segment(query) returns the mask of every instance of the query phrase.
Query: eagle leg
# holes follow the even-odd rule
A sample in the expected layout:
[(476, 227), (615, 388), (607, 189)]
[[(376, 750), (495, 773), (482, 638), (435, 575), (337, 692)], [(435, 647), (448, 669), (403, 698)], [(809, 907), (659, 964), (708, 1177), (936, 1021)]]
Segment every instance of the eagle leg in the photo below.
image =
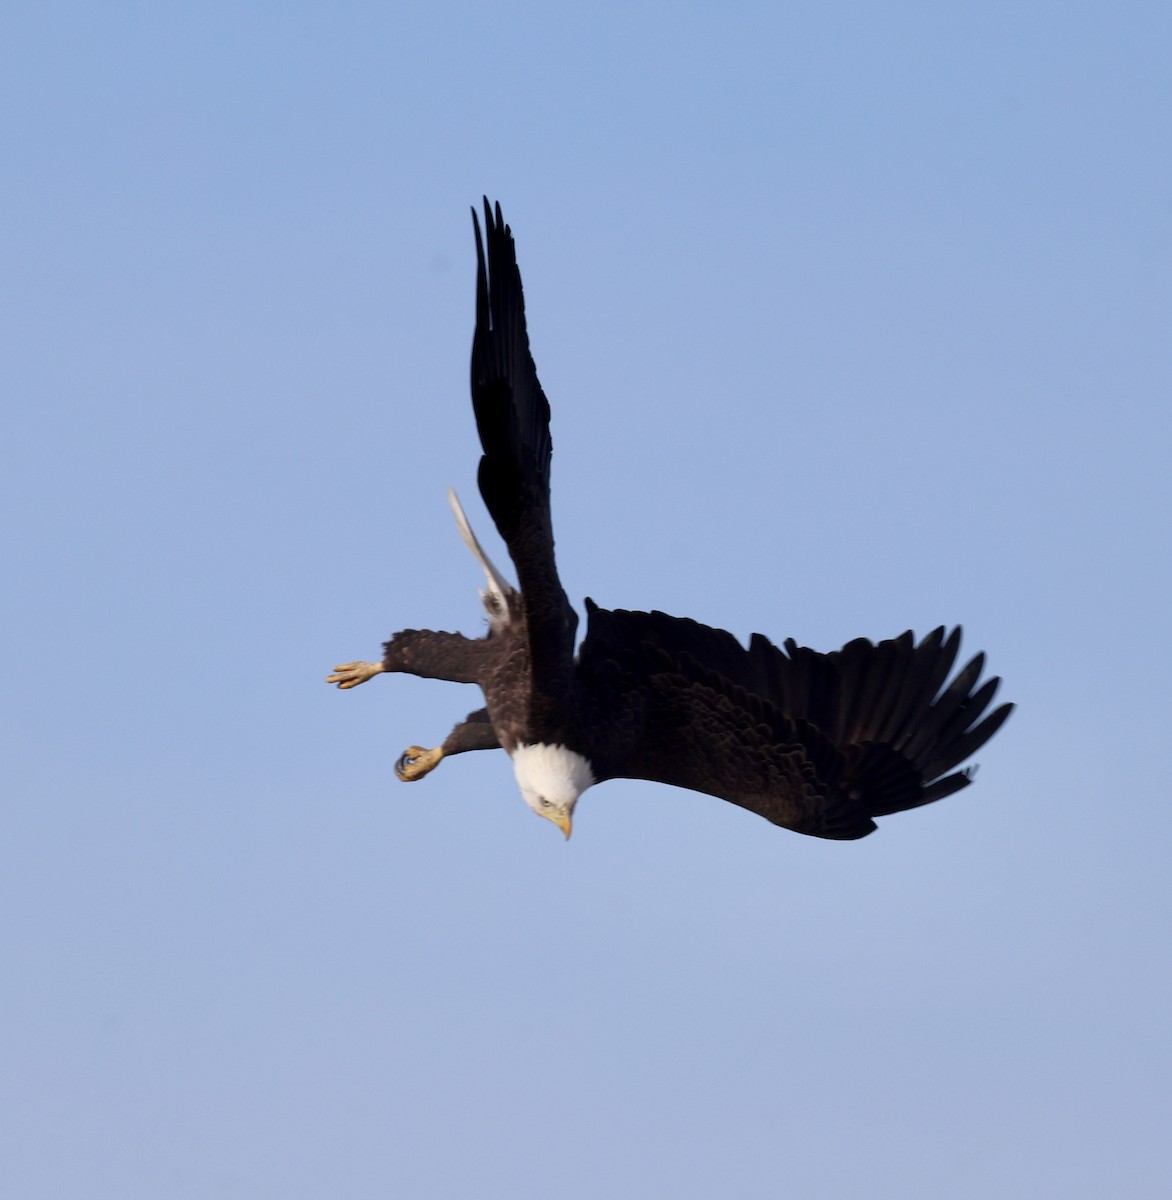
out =
[(464, 721), (457, 724), (439, 748), (427, 749), (417, 746), (410, 746), (395, 763), (395, 774), (401, 782), (412, 782), (422, 778), (437, 766), (444, 757), (476, 750), (500, 749), (500, 743), (486, 709), (482, 708), (470, 714)]

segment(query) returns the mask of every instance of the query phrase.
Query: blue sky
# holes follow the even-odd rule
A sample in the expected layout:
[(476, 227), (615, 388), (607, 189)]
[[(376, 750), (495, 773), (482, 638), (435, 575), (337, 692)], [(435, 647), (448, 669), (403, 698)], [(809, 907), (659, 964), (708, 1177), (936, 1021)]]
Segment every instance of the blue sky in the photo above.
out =
[[(1170, 1040), (1168, 744), (1172, 207), (1166, 5), (852, 3), (691, 5), (57, 4), (9, 4), (0, 24), (0, 252), (5, 688), (0, 896), (0, 1180), (22, 1200), (188, 1197), (925, 1197), (1166, 1196)], [(390, 771), (404, 745), (437, 742), (478, 700), (461, 687), (395, 677), (340, 695), (321, 678), (405, 626), (478, 629), (477, 570), (454, 531), (443, 492), (453, 485), (499, 559), (475, 486), (476, 446), (467, 389), (475, 271), (468, 205), (497, 197), (518, 238), (534, 353), (554, 411), (554, 506), (562, 575), (572, 598), (664, 610), (822, 648), (960, 621), (1020, 709), (983, 753), (976, 787), (844, 846), (790, 835), (717, 800), (620, 781), (585, 795), (570, 844), (524, 808), (503, 754), (467, 755), (408, 789)]]

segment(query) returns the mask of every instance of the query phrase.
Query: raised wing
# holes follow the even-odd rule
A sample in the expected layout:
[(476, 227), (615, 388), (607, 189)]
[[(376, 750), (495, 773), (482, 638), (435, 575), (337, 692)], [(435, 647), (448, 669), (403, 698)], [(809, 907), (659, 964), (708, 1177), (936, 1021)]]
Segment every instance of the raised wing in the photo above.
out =
[(485, 239), (473, 210), (478, 259), (476, 321), (471, 364), (471, 385), (474, 411), (483, 452), (477, 477), (481, 494), (514, 563), (526, 608), (533, 672), (537, 684), (571, 668), (577, 618), (561, 586), (556, 569), (550, 507), (550, 467), (552, 450), (549, 404), (539, 382), (528, 342), (522, 287), (511, 230), (503, 221), (499, 204), (493, 210), (484, 199)]
[(643, 734), (606, 766), (605, 775), (649, 779), (704, 792), (730, 801), (798, 832), (836, 839), (859, 838), (875, 830), (874, 818), (909, 809), (947, 796), (970, 784), (972, 769), (955, 770), (995, 734), (1014, 708), (1006, 703), (982, 719), (1000, 681), (994, 677), (977, 687), (985, 658), (980, 653), (944, 687), (959, 650), (960, 630), (937, 629), (916, 645), (911, 631), (877, 645), (860, 638), (835, 653), (819, 653), (786, 641), (784, 651), (756, 634), (746, 650), (727, 632), (664, 614), (601, 610), (589, 603), (589, 629), (580, 655), (582, 672), (599, 688), (608, 690), (617, 709), (637, 713)]

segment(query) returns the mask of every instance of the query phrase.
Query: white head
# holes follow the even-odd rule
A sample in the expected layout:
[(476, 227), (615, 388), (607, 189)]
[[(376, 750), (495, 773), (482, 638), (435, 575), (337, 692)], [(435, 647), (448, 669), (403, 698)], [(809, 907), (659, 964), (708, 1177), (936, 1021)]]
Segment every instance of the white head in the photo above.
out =
[(520, 746), (512, 755), (515, 773), (523, 799), (534, 812), (559, 826), (568, 840), (571, 833), (572, 812), (581, 793), (596, 782), (588, 760), (580, 754), (563, 746), (540, 743)]

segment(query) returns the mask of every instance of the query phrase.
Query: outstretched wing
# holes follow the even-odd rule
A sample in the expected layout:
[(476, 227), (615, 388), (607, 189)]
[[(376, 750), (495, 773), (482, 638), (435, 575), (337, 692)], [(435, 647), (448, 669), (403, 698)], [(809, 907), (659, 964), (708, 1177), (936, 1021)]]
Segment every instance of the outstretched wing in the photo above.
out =
[(959, 650), (960, 630), (937, 629), (916, 645), (911, 631), (876, 645), (862, 638), (833, 653), (819, 653), (786, 641), (784, 651), (757, 634), (746, 649), (728, 632), (664, 614), (601, 610), (588, 602), (589, 626), (580, 657), (583, 673), (641, 725), (641, 736), (606, 765), (606, 775), (650, 779), (704, 792), (730, 801), (795, 831), (835, 839), (859, 838), (875, 830), (874, 818), (942, 799), (968, 785), (973, 771), (955, 769), (988, 741), (1009, 716), (1013, 706), (1006, 703), (982, 719), (1000, 682), (994, 677), (977, 687), (985, 657), (980, 653), (944, 687)]
[(471, 385), (474, 411), (483, 452), (478, 474), (479, 490), (513, 561), (526, 608), (533, 667), (538, 683), (555, 671), (568, 671), (571, 663), (577, 619), (557, 576), (550, 508), (550, 408), (537, 376), (527, 336), (522, 287), (511, 230), (503, 221), (499, 204), (493, 209), (484, 198), (485, 236), (483, 240), (475, 209), (473, 215), (478, 257), (476, 321), (471, 364)]

